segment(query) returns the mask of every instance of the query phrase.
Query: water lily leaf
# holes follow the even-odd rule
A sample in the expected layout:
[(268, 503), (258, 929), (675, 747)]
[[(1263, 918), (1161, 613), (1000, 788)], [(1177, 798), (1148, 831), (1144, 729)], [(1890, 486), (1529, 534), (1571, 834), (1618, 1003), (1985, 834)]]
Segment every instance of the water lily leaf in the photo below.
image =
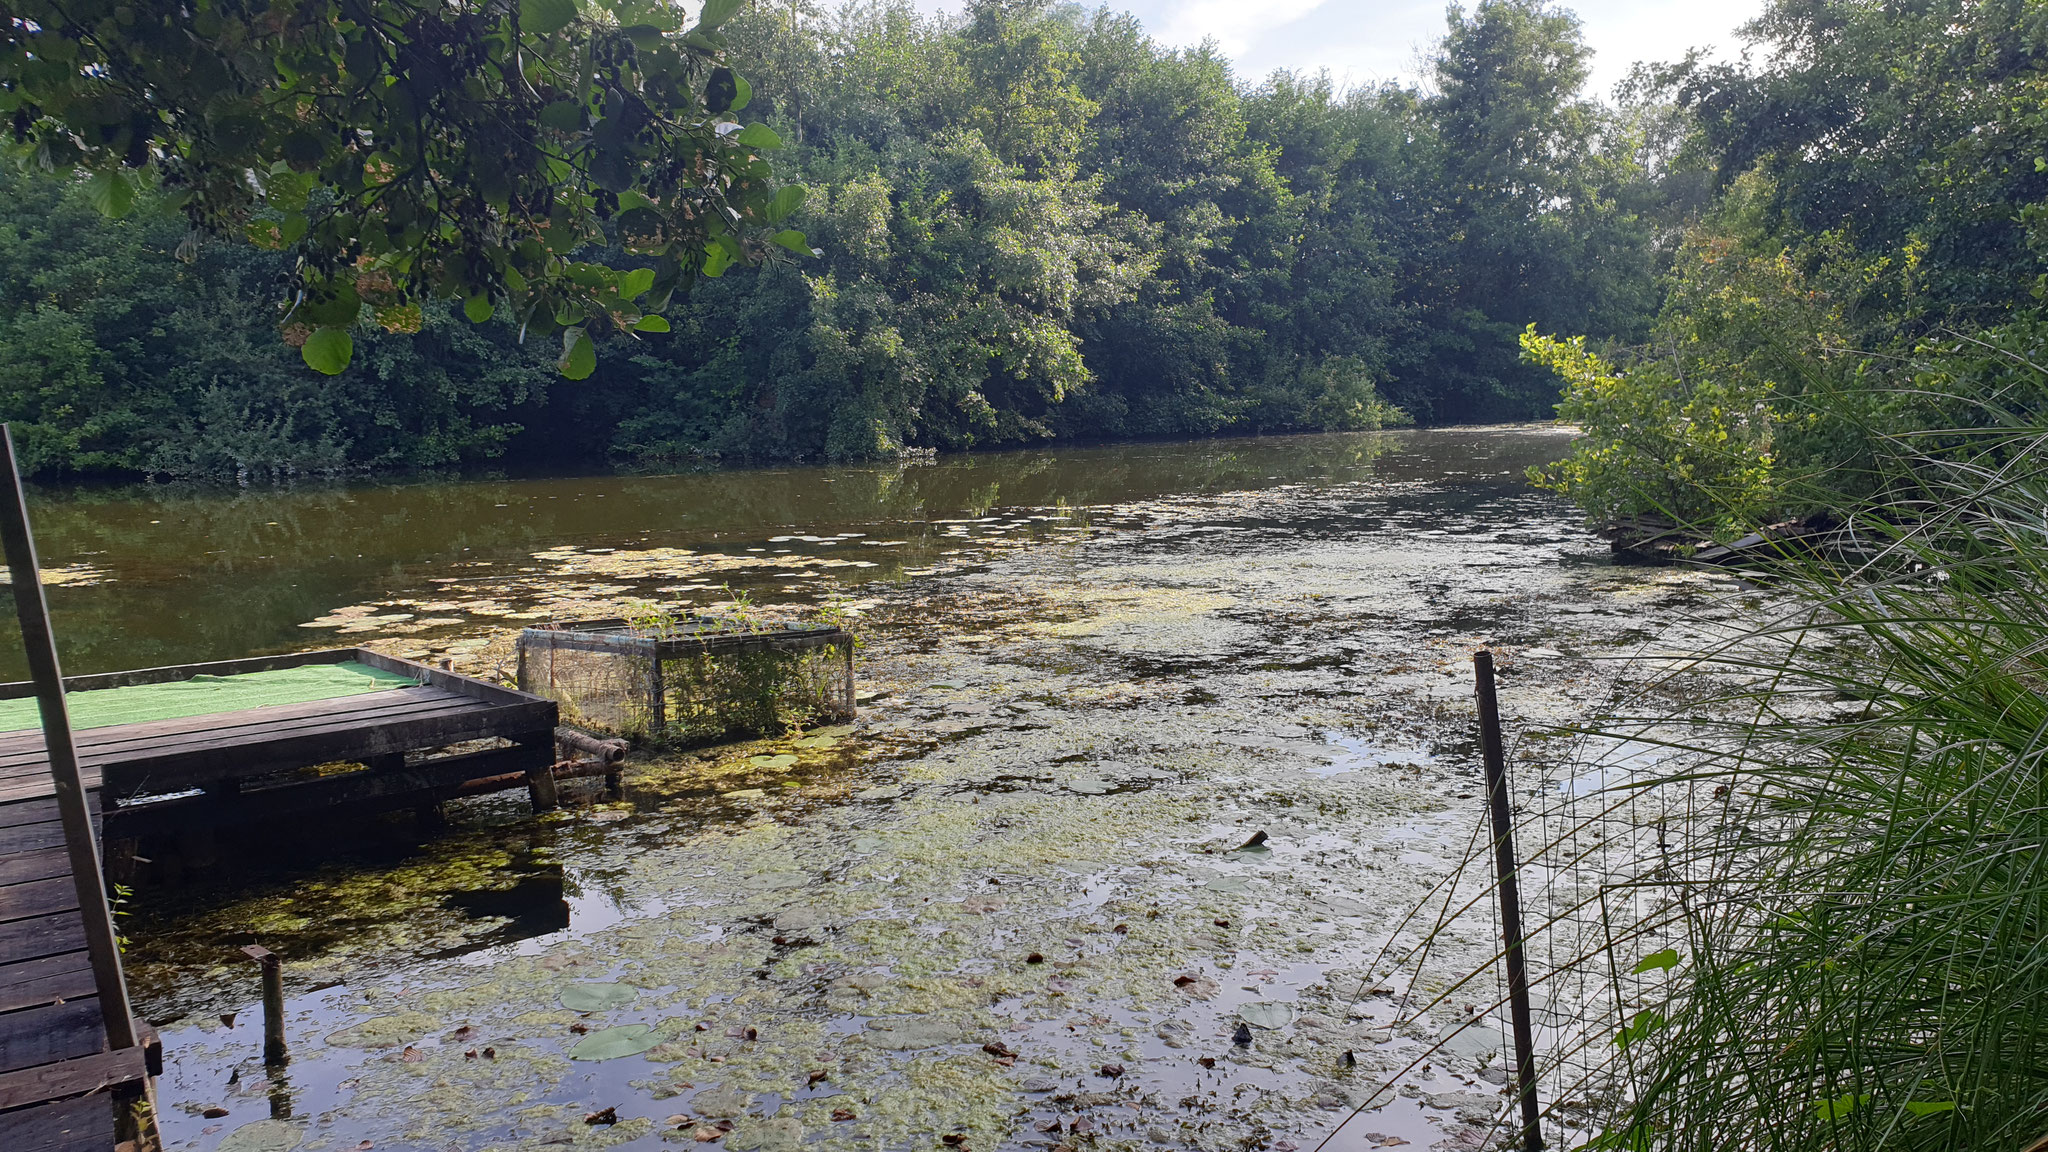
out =
[(581, 983), (572, 985), (563, 991), (559, 998), (564, 1007), (577, 1012), (594, 1012), (620, 1007), (630, 1003), (637, 997), (637, 991), (629, 987), (614, 983)]
[(767, 754), (756, 755), (750, 758), (749, 763), (762, 767), (777, 768), (787, 767), (795, 764), (799, 761), (797, 755), (784, 753), (771, 755)]
[(1265, 1029), (1279, 1029), (1296, 1019), (1297, 1012), (1293, 1005), (1285, 1002), (1255, 1001), (1239, 1007), (1238, 1016), (1246, 1024)]
[(650, 1025), (636, 1024), (593, 1031), (584, 1037), (569, 1052), (570, 1059), (585, 1061), (603, 1061), (638, 1054), (656, 1047), (662, 1041)]

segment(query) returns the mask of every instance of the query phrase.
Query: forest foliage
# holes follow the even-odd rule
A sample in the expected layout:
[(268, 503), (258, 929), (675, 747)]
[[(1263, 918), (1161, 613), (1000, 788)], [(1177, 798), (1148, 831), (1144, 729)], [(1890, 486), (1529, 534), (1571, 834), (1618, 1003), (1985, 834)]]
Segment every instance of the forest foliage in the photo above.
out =
[[(1652, 99), (1603, 104), (1586, 93), (1589, 53), (1569, 13), (1525, 0), (1491, 0), (1452, 15), (1426, 85), (1339, 90), (1326, 76), (1239, 77), (1214, 49), (1161, 46), (1129, 15), (1033, 0), (977, 0), (956, 16), (927, 16), (900, 0), (827, 8), (799, 1), (746, 6), (719, 25), (725, 55), (752, 97), (745, 114), (774, 136), (772, 183), (809, 189), (784, 220), (816, 254), (787, 253), (756, 268), (697, 268), (666, 308), (667, 333), (579, 321), (596, 357), (587, 380), (563, 381), (564, 346), (444, 291), (409, 295), (407, 324), (349, 324), (354, 359), (336, 377), (315, 376), (278, 339), (283, 302), (303, 279), (290, 214), (261, 201), (248, 206), (253, 243), (191, 240), (188, 219), (145, 186), (119, 221), (95, 211), (99, 177), (58, 178), (29, 168), (0, 175), (0, 406), (37, 475), (245, 478), (489, 462), (666, 467), (706, 459), (889, 459), (908, 449), (1019, 446), (1058, 440), (1363, 428), (1549, 416), (1557, 379), (1518, 351), (1524, 328), (1642, 341), (1662, 295), (1657, 276), (1700, 173), (1672, 162), (1669, 107)], [(625, 273), (674, 267), (640, 251), (614, 216), (575, 258)]]
[(1536, 327), (1524, 336), (1528, 359), (1554, 369), (1567, 386), (1560, 414), (1589, 433), (1572, 457), (1538, 474), (1539, 481), (1578, 500), (1596, 521), (1662, 520), (1701, 525), (1728, 539), (1759, 523), (1852, 505), (1883, 490), (1900, 451), (1879, 441), (1909, 435), (1915, 454), (1963, 451), (1975, 429), (2029, 426), (2048, 413), (2040, 368), (2048, 358), (2048, 8), (2022, 0), (1931, 0), (1891, 5), (1775, 0), (1747, 31), (1756, 63), (1718, 64), (1692, 59), (1644, 76), (1678, 117), (1677, 164), (1709, 177), (1715, 193), (1686, 217), (1646, 341), (1616, 342), (1597, 329)]

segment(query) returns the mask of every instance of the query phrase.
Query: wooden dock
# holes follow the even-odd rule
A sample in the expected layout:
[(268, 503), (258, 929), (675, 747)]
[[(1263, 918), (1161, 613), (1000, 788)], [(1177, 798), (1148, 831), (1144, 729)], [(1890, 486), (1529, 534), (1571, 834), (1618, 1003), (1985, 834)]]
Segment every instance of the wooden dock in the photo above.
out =
[[(537, 809), (554, 805), (555, 703), (461, 675), (356, 648), (65, 679), (66, 693), (350, 661), (415, 679), (418, 683), (324, 700), (79, 730), (74, 735), (80, 774), (112, 868), (137, 839), (307, 813), (417, 807), (463, 793), (472, 782), (525, 783)], [(161, 1060), (152, 1044), (110, 1052), (42, 731), (0, 734), (0, 1149), (9, 1152), (107, 1151), (117, 1144), (115, 1098), (136, 1091)], [(0, 700), (32, 695), (31, 683), (0, 685)], [(334, 772), (336, 763), (358, 763), (360, 770)]]
[(117, 1144), (117, 1102), (140, 1094), (145, 1078), (160, 1071), (160, 1047), (146, 1025), (137, 1024), (145, 1043), (133, 1049), (110, 1051), (62, 828), (45, 769), (42, 793), (0, 802), (0, 1148), (12, 1152), (106, 1152)]

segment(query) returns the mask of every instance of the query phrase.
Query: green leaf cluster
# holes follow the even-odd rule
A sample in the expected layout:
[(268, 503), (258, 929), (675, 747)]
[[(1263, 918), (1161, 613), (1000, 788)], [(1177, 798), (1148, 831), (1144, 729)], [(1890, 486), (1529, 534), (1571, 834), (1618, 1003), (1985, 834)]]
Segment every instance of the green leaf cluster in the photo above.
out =
[[(765, 239), (779, 189), (764, 153), (780, 141), (765, 124), (738, 125), (747, 87), (725, 63), (731, 47), (719, 30), (735, 6), (716, 0), (689, 26), (678, 7), (653, 0), (520, 0), (516, 3), (445, 4), (435, 0), (199, 0), (177, 5), (138, 5), (119, 0), (11, 4), (0, 40), (0, 113), (12, 122), (12, 150), (43, 171), (86, 171), (90, 201), (110, 218), (127, 215), (145, 187), (158, 189), (201, 232), (247, 238), (292, 253), (282, 325), (309, 367), (331, 376), (348, 366), (364, 308), (388, 331), (410, 331), (426, 301), (463, 301), (471, 318), (503, 308), (524, 332), (542, 336), (593, 325), (627, 335), (696, 279), (797, 246)], [(578, 249), (610, 237), (645, 267), (579, 260)], [(563, 358), (565, 372), (586, 358), (574, 351)]]

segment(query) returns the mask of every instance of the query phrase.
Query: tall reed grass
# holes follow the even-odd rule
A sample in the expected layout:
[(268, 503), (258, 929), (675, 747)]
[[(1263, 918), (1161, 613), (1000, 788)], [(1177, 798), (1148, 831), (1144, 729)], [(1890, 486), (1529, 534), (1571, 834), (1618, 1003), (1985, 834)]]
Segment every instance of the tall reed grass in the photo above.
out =
[[(1675, 753), (1627, 789), (1684, 789), (1698, 806), (1643, 876), (1670, 897), (1649, 920), (1678, 939), (1674, 966), (1650, 997), (1617, 997), (1599, 1043), (1610, 1044), (1599, 1147), (1655, 1149), (2024, 1149), (2048, 1133), (2048, 429), (2014, 428), (1884, 441), (1888, 479), (1880, 495), (1843, 514), (1843, 531), (1822, 548), (1788, 549), (1764, 562), (1779, 614), (1697, 654), (1685, 672), (1717, 674), (1724, 688), (1684, 712), (1604, 725), (1606, 733), (1655, 743)], [(1567, 963), (1628, 973), (1642, 933), (1622, 930), (1614, 941)]]

